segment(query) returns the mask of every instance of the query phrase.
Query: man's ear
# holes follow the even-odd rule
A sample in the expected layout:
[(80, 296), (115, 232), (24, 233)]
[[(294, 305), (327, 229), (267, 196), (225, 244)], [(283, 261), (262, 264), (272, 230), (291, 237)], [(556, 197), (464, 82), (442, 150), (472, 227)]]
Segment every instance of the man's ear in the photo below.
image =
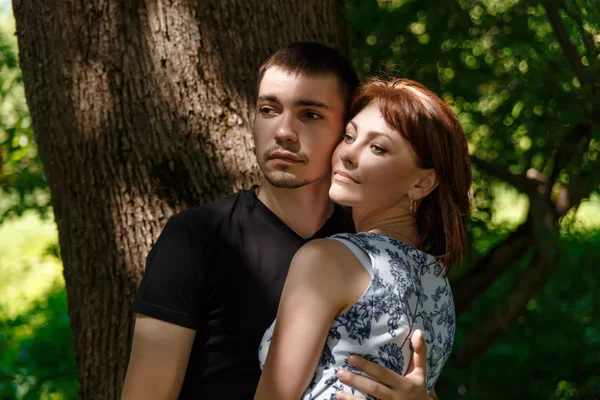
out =
[(420, 200), (428, 195), (438, 186), (439, 182), (436, 173), (434, 169), (429, 169), (420, 171), (419, 178), (413, 187), (410, 191), (412, 199), (416, 200)]

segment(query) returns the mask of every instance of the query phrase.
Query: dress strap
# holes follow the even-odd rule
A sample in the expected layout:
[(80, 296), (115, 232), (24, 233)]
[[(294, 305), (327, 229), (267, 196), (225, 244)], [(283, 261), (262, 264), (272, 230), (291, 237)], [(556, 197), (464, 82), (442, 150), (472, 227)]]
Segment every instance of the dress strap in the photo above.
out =
[(355, 256), (363, 266), (368, 273), (371, 278), (374, 276), (372, 259), (362, 248), (353, 242), (346, 236), (336, 235), (337, 236), (327, 238), (329, 239), (338, 241), (344, 244)]

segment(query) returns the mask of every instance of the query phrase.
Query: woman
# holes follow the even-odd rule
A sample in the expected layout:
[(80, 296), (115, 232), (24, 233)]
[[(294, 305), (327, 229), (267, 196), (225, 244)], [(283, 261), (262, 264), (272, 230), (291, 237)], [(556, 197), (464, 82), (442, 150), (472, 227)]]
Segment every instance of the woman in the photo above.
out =
[(422, 330), (427, 346), (427, 390), (431, 391), (451, 350), (455, 327), (453, 298), (446, 276), (464, 255), (466, 244), (466, 223), (470, 204), (469, 191), (472, 179), (467, 143), (458, 119), (445, 103), (418, 82), (402, 79), (388, 81), (372, 80), (361, 88), (353, 103), (353, 118), (332, 158), (332, 185), (329, 193), (332, 200), (351, 209), (357, 233), (336, 235), (327, 239), (315, 240), (302, 247), (293, 259), (280, 303), (277, 320), (264, 336), (260, 352), (260, 362), (265, 367), (254, 399), (345, 399), (348, 393), (361, 398), (369, 394), (354, 393), (335, 375), (343, 368), (352, 369), (348, 357), (357, 354), (402, 374), (406, 373), (412, 352), (409, 345), (411, 334), (417, 329)]

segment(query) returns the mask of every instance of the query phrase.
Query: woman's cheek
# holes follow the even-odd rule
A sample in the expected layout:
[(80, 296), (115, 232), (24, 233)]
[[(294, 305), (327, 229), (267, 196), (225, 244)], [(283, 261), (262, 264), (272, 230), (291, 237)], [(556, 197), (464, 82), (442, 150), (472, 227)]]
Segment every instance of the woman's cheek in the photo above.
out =
[(393, 174), (390, 170), (387, 165), (380, 163), (375, 164), (377, 165), (371, 165), (364, 169), (364, 177), (367, 179), (369, 188), (373, 190), (376, 196), (381, 196), (386, 194), (390, 189)]
[(341, 162), (340, 155), (341, 149), (344, 143), (342, 142), (337, 145), (337, 146), (334, 150), (331, 158), (331, 162), (332, 168), (335, 168), (336, 165)]

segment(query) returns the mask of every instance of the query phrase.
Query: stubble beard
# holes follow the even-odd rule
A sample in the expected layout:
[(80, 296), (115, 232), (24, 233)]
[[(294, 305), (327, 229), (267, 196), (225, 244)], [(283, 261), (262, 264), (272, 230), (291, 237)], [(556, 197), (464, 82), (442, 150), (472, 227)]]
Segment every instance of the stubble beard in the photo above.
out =
[(311, 183), (310, 181), (305, 179), (301, 179), (286, 171), (276, 171), (264, 172), (265, 179), (273, 186), (278, 188), (289, 189), (295, 189), (303, 187)]
[(269, 161), (271, 155), (278, 151), (287, 151), (294, 154), (305, 163), (308, 164), (309, 160), (305, 154), (296, 152), (298, 150), (284, 145), (280, 145), (272, 148), (264, 152), (263, 156), (264, 168), (261, 168), (266, 180), (274, 187), (286, 189), (295, 189), (303, 187), (312, 183), (310, 180), (299, 178), (293, 174), (288, 166), (280, 166), (276, 169), (266, 171), (267, 167), (266, 165)]

